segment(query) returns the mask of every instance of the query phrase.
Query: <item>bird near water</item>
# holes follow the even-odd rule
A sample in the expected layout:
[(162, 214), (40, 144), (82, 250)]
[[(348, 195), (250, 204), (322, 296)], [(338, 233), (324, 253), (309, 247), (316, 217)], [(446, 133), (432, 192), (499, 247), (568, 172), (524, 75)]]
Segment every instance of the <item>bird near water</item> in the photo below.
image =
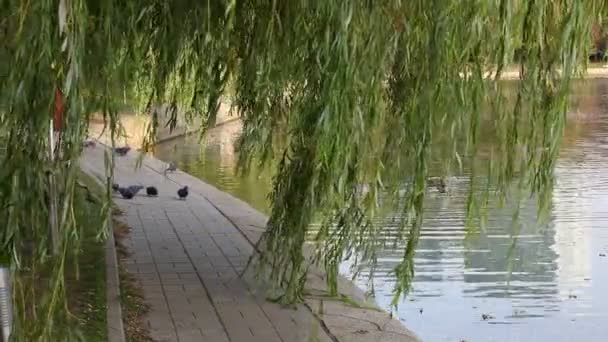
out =
[(188, 186), (184, 186), (184, 187), (179, 189), (177, 192), (179, 199), (185, 200), (188, 195)]
[(146, 192), (149, 197), (154, 197), (158, 196), (158, 191), (156, 187), (152, 186), (148, 186), (146, 189)]

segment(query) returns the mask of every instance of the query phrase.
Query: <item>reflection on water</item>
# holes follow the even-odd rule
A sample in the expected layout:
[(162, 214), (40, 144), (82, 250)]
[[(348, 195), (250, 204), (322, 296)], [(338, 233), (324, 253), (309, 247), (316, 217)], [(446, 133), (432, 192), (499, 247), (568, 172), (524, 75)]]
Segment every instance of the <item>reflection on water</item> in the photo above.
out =
[[(608, 81), (592, 81), (577, 86), (575, 93), (576, 110), (572, 112), (556, 173), (557, 177), (550, 223), (544, 226), (537, 225), (535, 217), (536, 209), (534, 201), (523, 203), (519, 225), (511, 225), (512, 208), (490, 208), (488, 225), (474, 236), (465, 237), (464, 214), (467, 187), (465, 178), (452, 181), (449, 196), (437, 194), (428, 198), (425, 221), (416, 258), (416, 275), (412, 292), (398, 308), (398, 316), (425, 341), (606, 341), (608, 333), (608, 257), (602, 257), (608, 253)], [(259, 210), (268, 211), (266, 197), (272, 180), (268, 172), (255, 173), (245, 176), (236, 176), (233, 168), (236, 160), (233, 143), (241, 128), (236, 122), (213, 129), (205, 138), (202, 150), (195, 140), (176, 140), (160, 145), (155, 153), (160, 159), (177, 161), (182, 169), (248, 202)], [(377, 303), (389, 310), (393, 283), (391, 272), (402, 256), (399, 245), (396, 250), (385, 250), (381, 256), (374, 283)], [(364, 288), (368, 283), (363, 273), (357, 281)], [(348, 262), (344, 262), (343, 272), (348, 272)]]

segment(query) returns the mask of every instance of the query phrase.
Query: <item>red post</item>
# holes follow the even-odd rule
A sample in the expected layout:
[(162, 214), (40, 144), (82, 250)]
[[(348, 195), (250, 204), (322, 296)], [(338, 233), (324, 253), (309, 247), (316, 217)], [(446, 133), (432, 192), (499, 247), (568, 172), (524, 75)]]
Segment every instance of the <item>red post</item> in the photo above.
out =
[(56, 88), (55, 93), (55, 108), (53, 116), (53, 127), (55, 132), (58, 132), (62, 130), (63, 126), (64, 116), (63, 117), (64, 111), (63, 95), (62, 92), (58, 89), (60, 88)]

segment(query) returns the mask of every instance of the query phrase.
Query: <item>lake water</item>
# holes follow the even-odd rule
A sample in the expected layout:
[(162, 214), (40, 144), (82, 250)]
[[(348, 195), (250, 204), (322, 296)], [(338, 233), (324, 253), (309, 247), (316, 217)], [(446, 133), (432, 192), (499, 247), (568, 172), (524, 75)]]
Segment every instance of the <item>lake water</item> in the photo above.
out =
[[(451, 179), (449, 195), (437, 194), (428, 197), (423, 230), (416, 256), (416, 274), (412, 292), (399, 306), (397, 316), (424, 341), (608, 341), (608, 256), (608, 208), (608, 80), (596, 80), (577, 85), (574, 98), (576, 103), (570, 116), (564, 143), (556, 171), (557, 182), (553, 196), (551, 218), (548, 225), (537, 225), (535, 202), (531, 201), (523, 207), (519, 227), (512, 226), (512, 209), (490, 208), (487, 228), (476, 235), (465, 237), (464, 216), (467, 188), (466, 177)], [(234, 151), (234, 141), (241, 129), (240, 122), (233, 122), (211, 130), (200, 145), (196, 138), (185, 138), (166, 142), (157, 147), (155, 154), (159, 159), (176, 161), (180, 168), (246, 201), (259, 210), (268, 212), (266, 196), (271, 184), (271, 176), (267, 171), (238, 177), (234, 171), (237, 156)], [(390, 309), (394, 277), (389, 274), (402, 257), (399, 248), (382, 252), (375, 278), (376, 301), (383, 308)], [(363, 278), (356, 281), (365, 289), (367, 281)], [(348, 263), (344, 263), (343, 272), (348, 273)]]

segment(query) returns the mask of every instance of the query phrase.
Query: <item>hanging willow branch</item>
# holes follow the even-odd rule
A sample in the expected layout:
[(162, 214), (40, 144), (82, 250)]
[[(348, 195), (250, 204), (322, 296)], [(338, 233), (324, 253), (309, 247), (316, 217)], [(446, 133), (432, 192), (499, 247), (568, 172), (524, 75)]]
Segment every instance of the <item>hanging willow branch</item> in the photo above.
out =
[[(356, 255), (359, 264), (374, 263), (384, 227), (378, 225), (380, 200), (393, 203), (401, 213), (401, 230), (391, 238), (405, 247), (401, 264), (397, 268), (396, 299), (408, 292), (413, 275), (413, 259), (420, 233), (428, 170), (440, 145), (445, 167), (471, 162), (481, 148), (478, 138), (483, 114), (490, 111), (498, 142), (491, 148), (495, 160), (485, 168), (473, 167), (473, 175), (490, 170), (488, 187), (504, 198), (513, 184), (538, 196), (542, 215), (548, 209), (554, 166), (563, 131), (571, 76), (582, 71), (589, 45), (590, 26), (606, 9), (605, 1), (547, 0), (316, 1), (238, 0), (226, 1), (0, 0), (0, 88), (0, 137), (6, 150), (0, 162), (0, 238), (2, 250), (19, 270), (25, 257), (41, 263), (48, 259), (48, 233), (47, 171), (60, 175), (59, 217), (64, 249), (69, 250), (74, 236), (79, 236), (71, 216), (75, 167), (80, 151), (90, 113), (102, 111), (113, 134), (119, 131), (117, 115), (124, 94), (144, 112), (152, 113), (161, 103), (201, 119), (204, 127), (213, 122), (222, 96), (231, 95), (244, 124), (239, 165), (246, 170), (253, 160), (278, 161), (272, 194), (272, 211), (263, 240), (262, 264), (284, 292), (284, 302), (300, 300), (308, 262), (302, 246), (312, 236), (316, 246), (313, 261), (326, 266), (330, 288), (334, 291), (338, 265), (346, 255)], [(66, 97), (65, 123), (58, 149), (59, 160), (51, 161), (45, 156), (54, 92), (58, 88)], [(523, 74), (514, 94), (500, 80), (502, 71), (516, 64)], [(473, 185), (468, 207), (471, 217), (481, 207)], [(61, 261), (53, 259), (53, 276), (61, 281)], [(313, 217), (321, 218), (321, 229), (313, 232), (309, 226)], [(59, 338), (48, 328), (42, 331), (49, 340)], [(178, 110), (173, 110), (170, 124), (175, 124)], [(234, 92), (224, 94), (229, 81)], [(26, 248), (27, 241), (34, 241), (35, 248)]]

